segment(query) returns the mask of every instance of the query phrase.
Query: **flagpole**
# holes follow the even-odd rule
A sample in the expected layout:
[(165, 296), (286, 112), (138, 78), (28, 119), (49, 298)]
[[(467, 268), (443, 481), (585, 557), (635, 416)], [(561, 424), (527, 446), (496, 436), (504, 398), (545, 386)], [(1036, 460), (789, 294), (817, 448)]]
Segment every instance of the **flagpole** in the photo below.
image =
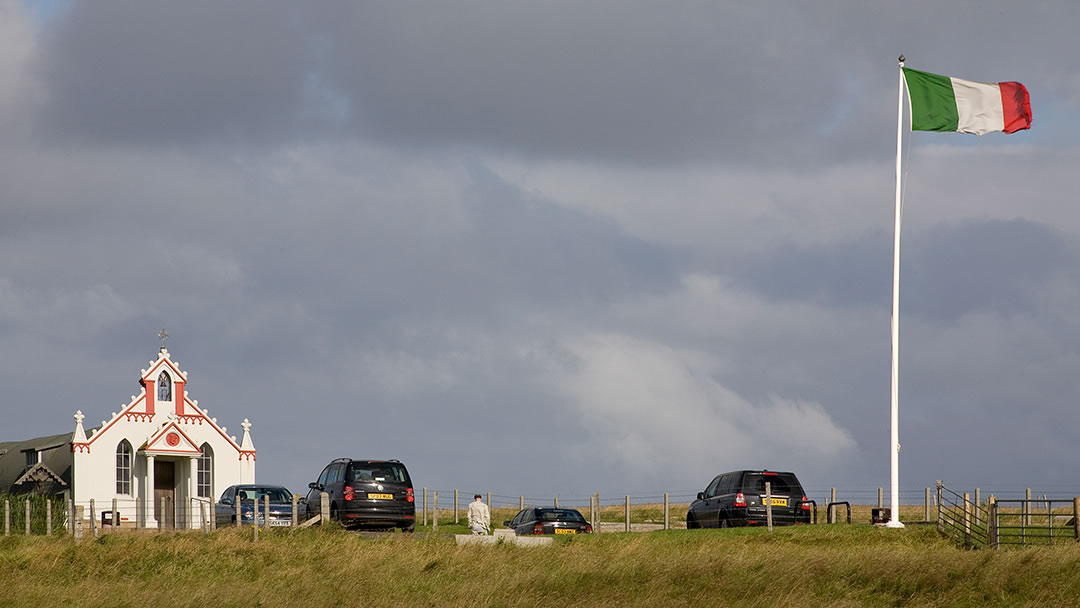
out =
[(901, 168), (902, 150), (902, 124), (904, 80), (903, 76), (904, 56), (900, 55), (898, 60), (899, 65), (896, 161), (894, 219), (893, 278), (893, 293), (891, 326), (892, 342), (891, 383), (891, 410), (890, 467), (890, 517), (886, 527), (897, 528), (904, 527), (899, 518), (899, 454), (900, 446), (898, 438), (898, 362), (899, 340), (899, 290), (900, 246), (902, 174)]

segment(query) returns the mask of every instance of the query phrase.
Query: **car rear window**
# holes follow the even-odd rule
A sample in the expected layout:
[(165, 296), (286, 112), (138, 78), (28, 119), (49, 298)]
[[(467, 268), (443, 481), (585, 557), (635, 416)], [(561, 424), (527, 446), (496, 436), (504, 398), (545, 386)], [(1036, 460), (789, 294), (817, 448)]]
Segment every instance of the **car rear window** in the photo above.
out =
[(747, 474), (743, 481), (743, 491), (748, 493), (757, 494), (765, 494), (765, 482), (771, 483), (771, 493), (778, 495), (802, 495), (802, 491), (801, 486), (793, 475), (781, 475)]
[(540, 521), (562, 521), (585, 522), (584, 518), (578, 511), (571, 509), (538, 509), (537, 516)]
[(252, 488), (248, 488), (240, 488), (239, 491), (245, 500), (255, 499), (261, 501), (263, 500), (265, 496), (269, 496), (271, 502), (280, 503), (287, 503), (292, 501), (292, 493), (285, 488), (275, 487), (260, 487)]
[(405, 467), (399, 463), (379, 462), (352, 462), (349, 468), (347, 481), (389, 483), (406, 483), (407, 476)]

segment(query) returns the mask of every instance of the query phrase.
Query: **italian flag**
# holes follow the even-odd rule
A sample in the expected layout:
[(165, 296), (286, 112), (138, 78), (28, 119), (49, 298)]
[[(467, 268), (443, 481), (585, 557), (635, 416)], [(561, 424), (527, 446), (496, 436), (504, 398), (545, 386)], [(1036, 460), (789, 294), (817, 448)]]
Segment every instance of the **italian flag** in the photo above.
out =
[(1011, 133), (1030, 128), (1032, 119), (1028, 90), (1019, 82), (984, 83), (953, 78), (902, 67), (907, 86), (912, 130), (971, 133), (978, 135), (993, 132)]

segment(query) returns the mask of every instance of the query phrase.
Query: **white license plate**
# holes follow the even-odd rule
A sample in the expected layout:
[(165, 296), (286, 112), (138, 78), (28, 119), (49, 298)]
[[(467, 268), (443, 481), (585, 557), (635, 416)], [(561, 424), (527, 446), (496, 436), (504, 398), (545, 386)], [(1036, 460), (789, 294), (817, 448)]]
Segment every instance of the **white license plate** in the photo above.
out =
[(292, 521), (288, 520), (282, 521), (278, 520), (270, 520), (270, 526), (275, 527), (290, 526)]

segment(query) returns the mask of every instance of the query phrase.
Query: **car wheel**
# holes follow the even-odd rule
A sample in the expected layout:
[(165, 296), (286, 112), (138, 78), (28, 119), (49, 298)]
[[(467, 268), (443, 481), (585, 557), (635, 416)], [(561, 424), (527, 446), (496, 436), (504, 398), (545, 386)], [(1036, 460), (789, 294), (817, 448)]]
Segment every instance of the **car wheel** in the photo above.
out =
[(695, 519), (693, 515), (688, 515), (686, 523), (687, 529), (698, 529), (699, 526)]
[(725, 518), (720, 520), (719, 525), (720, 528), (726, 529), (731, 527), (731, 525), (728, 519)]

